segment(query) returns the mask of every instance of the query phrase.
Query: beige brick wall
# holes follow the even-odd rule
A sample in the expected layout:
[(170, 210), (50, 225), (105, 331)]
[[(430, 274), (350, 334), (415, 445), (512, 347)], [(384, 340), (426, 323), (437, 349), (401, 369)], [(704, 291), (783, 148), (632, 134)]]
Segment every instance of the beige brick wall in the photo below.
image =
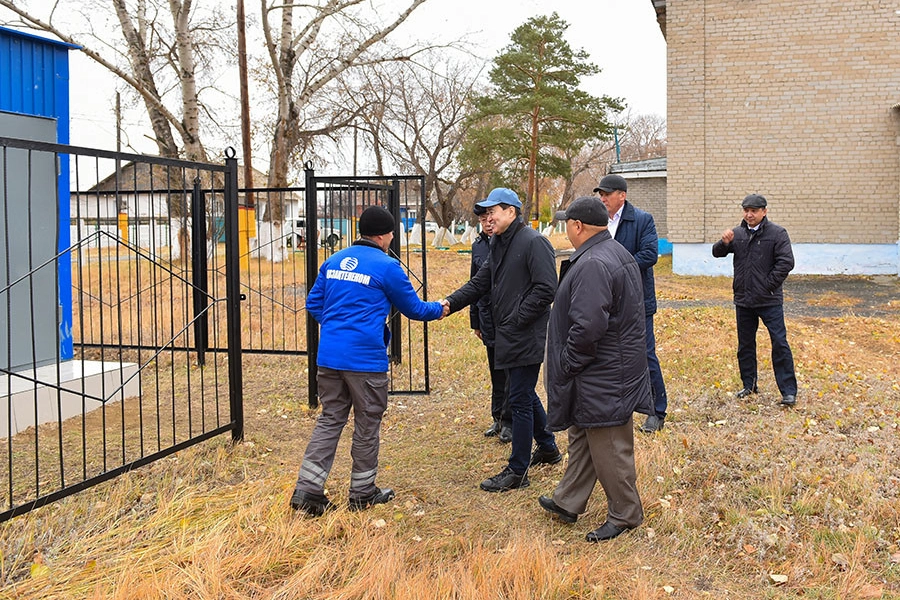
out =
[(666, 178), (660, 177), (630, 178), (625, 174), (627, 178), (628, 186), (627, 200), (635, 206), (653, 215), (659, 238), (668, 238), (667, 213), (667, 187)]
[(900, 0), (667, 0), (668, 92), (668, 224), (673, 242), (710, 242), (741, 220), (739, 201), (748, 193), (761, 193), (769, 199), (769, 217), (789, 230), (793, 242), (874, 244), (897, 243), (900, 232), (900, 117), (891, 108), (900, 98)]

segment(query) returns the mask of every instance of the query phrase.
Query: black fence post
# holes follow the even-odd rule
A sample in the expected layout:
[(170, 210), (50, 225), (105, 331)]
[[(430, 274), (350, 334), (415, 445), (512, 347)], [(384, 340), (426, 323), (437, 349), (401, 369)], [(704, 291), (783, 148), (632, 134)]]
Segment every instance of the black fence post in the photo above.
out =
[[(306, 290), (308, 294), (316, 280), (318, 269), (318, 244), (317, 239), (318, 218), (317, 195), (315, 173), (311, 162), (306, 162), (305, 167), (306, 232), (305, 256), (306, 260)], [(308, 404), (310, 408), (318, 408), (317, 369), (317, 358), (319, 335), (318, 324), (310, 313), (306, 310), (306, 321), (308, 368)]]
[[(400, 227), (400, 213), (399, 209), (400, 187), (400, 183), (399, 179), (394, 179), (388, 193), (388, 209), (394, 217), (395, 227), (394, 236), (391, 242), (390, 249), (391, 254), (396, 257), (400, 257), (400, 241), (399, 237)], [(403, 345), (402, 344), (402, 321), (400, 312), (392, 307), (390, 319), (390, 324), (391, 338), (389, 350), (389, 359), (395, 364), (400, 364), (402, 360)]]
[(201, 189), (201, 179), (198, 177), (194, 179), (191, 197), (192, 225), (192, 297), (193, 301), (195, 349), (197, 353), (198, 365), (205, 366), (205, 355), (208, 348), (208, 311), (207, 235), (205, 197)]
[(232, 441), (237, 442), (243, 440), (244, 428), (242, 378), (241, 314), (240, 261), (238, 187), (238, 168), (235, 150), (229, 147), (225, 153), (225, 204), (226, 300), (229, 388), (229, 396), (232, 424)]

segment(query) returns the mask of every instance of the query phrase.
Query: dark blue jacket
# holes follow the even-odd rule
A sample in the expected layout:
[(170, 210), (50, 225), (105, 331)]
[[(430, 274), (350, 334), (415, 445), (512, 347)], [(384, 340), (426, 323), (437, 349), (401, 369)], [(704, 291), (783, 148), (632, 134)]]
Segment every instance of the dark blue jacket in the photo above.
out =
[(653, 268), (658, 260), (658, 236), (653, 218), (651, 214), (635, 207), (626, 200), (614, 239), (624, 246), (635, 259), (640, 270), (642, 283), (645, 315), (653, 315), (657, 310), (657, 306)]
[[(473, 330), (480, 330), (481, 338), (485, 346), (494, 347), (495, 332), (491, 308), (491, 297), (489, 292), (470, 306), (470, 325)], [(482, 231), (472, 244), (472, 258), (470, 270), (470, 278), (474, 276), (485, 262), (489, 260), (490, 250), (490, 237)]]
[(428, 321), (440, 318), (444, 309), (439, 302), (423, 302), (418, 296), (398, 260), (388, 255), (375, 244), (363, 239), (326, 259), (306, 300), (306, 309), (321, 326), (317, 366), (340, 370), (359, 372), (386, 372), (389, 366), (387, 347), (390, 337), (386, 322), (392, 305), (410, 319)]

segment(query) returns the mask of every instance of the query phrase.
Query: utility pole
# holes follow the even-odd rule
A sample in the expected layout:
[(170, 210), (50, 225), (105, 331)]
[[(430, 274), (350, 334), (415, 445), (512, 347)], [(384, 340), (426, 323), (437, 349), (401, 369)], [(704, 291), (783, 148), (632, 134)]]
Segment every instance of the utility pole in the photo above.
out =
[(251, 152), (249, 103), (246, 44), (244, 0), (237, 0), (238, 53), (241, 103), (241, 132), (242, 136), (244, 181), (245, 193), (245, 204), (238, 207), (238, 225), (239, 231), (238, 242), (241, 269), (249, 269), (249, 240), (256, 237), (256, 227), (254, 201), (252, 193), (253, 183)]
[(117, 90), (116, 95), (116, 105), (115, 109), (116, 125), (116, 152), (121, 152), (121, 105), (120, 94)]
[[(244, 187), (249, 189), (253, 187), (251, 149), (249, 103), (246, 42), (244, 0), (237, 0), (238, 51), (241, 107), (241, 127), (243, 154)], [(252, 207), (254, 203), (252, 194), (247, 192), (247, 206)]]

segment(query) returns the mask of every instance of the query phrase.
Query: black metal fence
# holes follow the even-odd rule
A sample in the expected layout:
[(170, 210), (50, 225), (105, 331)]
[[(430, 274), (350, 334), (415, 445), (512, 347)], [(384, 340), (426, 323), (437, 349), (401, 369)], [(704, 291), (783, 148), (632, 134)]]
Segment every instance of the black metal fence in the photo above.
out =
[(238, 239), (237, 164), (232, 155), (223, 166), (0, 138), (0, 245), (5, 251), (0, 268), (0, 468), (2, 495), (0, 521), (51, 502), (202, 441), (230, 431), (236, 441), (243, 433), (238, 245), (220, 243), (220, 239)]
[[(309, 355), (309, 404), (317, 405), (315, 370), (318, 327), (305, 310), (305, 297), (323, 259), (353, 242), (360, 213), (375, 203), (391, 209), (400, 225), (390, 252), (398, 258), (424, 300), (427, 276), (424, 228), (412, 240), (405, 230), (426, 213), (422, 177), (318, 177), (307, 167), (304, 188), (239, 190), (237, 164), (232, 153), (219, 165), (126, 154), (0, 137), (0, 245), (5, 251), (0, 263), (0, 494), (0, 522), (56, 500), (197, 443), (230, 431), (234, 441), (243, 438), (242, 352)], [(390, 393), (429, 393), (427, 325), (392, 313)]]

